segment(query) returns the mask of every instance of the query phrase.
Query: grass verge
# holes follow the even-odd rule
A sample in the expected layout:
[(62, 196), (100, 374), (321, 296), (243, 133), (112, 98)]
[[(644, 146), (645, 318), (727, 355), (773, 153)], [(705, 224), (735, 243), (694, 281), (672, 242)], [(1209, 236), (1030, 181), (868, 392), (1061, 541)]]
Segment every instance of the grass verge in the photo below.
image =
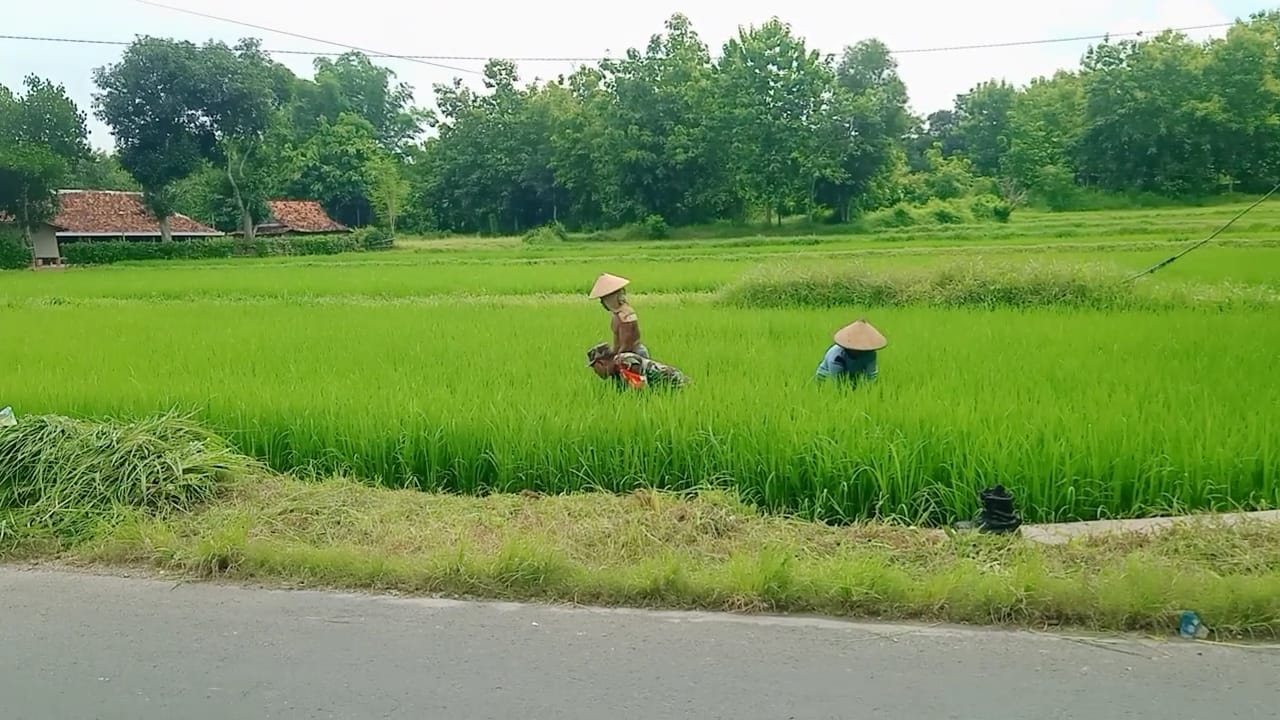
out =
[(220, 501), (201, 510), (158, 519), (139, 513), (69, 556), (81, 562), (155, 566), (197, 576), (295, 585), (456, 596), (686, 609), (818, 613), (840, 616), (1040, 627), (1067, 626), (1092, 630), (1174, 632), (1181, 610), (1196, 609), (1220, 637), (1280, 637), (1280, 528), (1263, 524), (1179, 527), (1151, 536), (1116, 536), (1078, 540), (1059, 546), (1038, 545), (1016, 537), (995, 537), (870, 524), (841, 528), (761, 514), (720, 491), (682, 496), (646, 491), (625, 495), (585, 494), (560, 496), (498, 495), (481, 498), (376, 489), (346, 480), (315, 482), (270, 476), (235, 483)]
[(224, 442), (177, 416), (130, 422), (92, 422), (53, 417), (23, 418), (16, 427), (0, 428), (0, 516), (4, 520), (0, 559), (56, 559), (70, 563), (162, 568), (195, 577), (424, 594), (647, 607), (811, 613), (867, 618), (1171, 633), (1182, 610), (1195, 609), (1219, 637), (1278, 637), (1280, 625), (1280, 526), (1259, 524), (1183, 526), (1155, 534), (1086, 538), (1051, 547), (1020, 538), (961, 534), (869, 523), (835, 527), (762, 513), (724, 492), (668, 493), (461, 496), (380, 489), (343, 479), (307, 481), (264, 473), (256, 464), (227, 450)]

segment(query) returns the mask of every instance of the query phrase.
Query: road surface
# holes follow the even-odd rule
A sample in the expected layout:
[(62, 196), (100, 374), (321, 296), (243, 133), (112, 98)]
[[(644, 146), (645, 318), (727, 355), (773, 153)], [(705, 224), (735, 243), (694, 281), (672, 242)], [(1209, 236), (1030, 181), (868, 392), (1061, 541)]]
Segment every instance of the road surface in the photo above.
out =
[(98, 719), (103, 720), (301, 718), (523, 719), (578, 720), (908, 718), (992, 720), (1134, 718), (1276, 718), (1280, 712), (1280, 651), (1169, 641), (1090, 641), (1011, 632), (859, 624), (807, 619), (745, 618), (726, 615), (589, 610), (281, 591), (0, 568), (0, 715), (7, 720)]

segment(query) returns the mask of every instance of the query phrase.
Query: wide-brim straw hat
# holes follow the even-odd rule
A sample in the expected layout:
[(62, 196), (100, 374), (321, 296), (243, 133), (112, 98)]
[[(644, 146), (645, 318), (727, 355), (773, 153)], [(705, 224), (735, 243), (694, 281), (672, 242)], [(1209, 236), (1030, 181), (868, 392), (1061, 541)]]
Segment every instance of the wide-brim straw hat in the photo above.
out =
[(872, 351), (879, 350), (887, 346), (887, 339), (875, 328), (864, 320), (859, 320), (842, 328), (835, 333), (834, 338), (835, 343), (841, 347), (852, 351)]
[(628, 279), (606, 273), (599, 276), (592, 289), (590, 295), (590, 299), (599, 299), (617, 292), (628, 285), (630, 281)]

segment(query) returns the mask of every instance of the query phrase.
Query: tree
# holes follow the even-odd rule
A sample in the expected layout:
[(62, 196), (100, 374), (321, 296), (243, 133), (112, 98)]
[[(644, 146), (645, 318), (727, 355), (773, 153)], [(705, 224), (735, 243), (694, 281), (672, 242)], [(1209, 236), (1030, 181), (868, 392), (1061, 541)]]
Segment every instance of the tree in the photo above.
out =
[(67, 184), (70, 188), (92, 190), (136, 191), (140, 189), (137, 183), (122, 166), (115, 155), (101, 150), (93, 150), (85, 157), (76, 162), (69, 173)]
[(368, 168), (370, 198), (393, 236), (396, 231), (396, 220), (410, 192), (410, 185), (401, 172), (401, 167), (390, 155), (380, 154), (371, 161)]
[(208, 85), (197, 47), (192, 43), (144, 37), (129, 45), (119, 63), (95, 69), (94, 80), (100, 91), (94, 99), (97, 116), (113, 130), (120, 162), (143, 189), (144, 203), (157, 219), (163, 241), (171, 241), (169, 221), (174, 201), (173, 185), (199, 168), (203, 159), (214, 153), (215, 137), (204, 127), (193, 126), (189, 113)]
[(352, 226), (366, 225), (371, 215), (369, 166), (381, 152), (374, 129), (368, 121), (352, 113), (343, 113), (332, 123), (322, 119), (316, 131), (294, 154), (292, 161), (297, 166), (297, 176), (290, 185), (291, 195), (319, 200), (336, 220)]
[(774, 18), (759, 28), (744, 29), (726, 43), (718, 68), (718, 140), (727, 146), (728, 165), (742, 197), (752, 205), (764, 209), (767, 223), (777, 214), (780, 223), (786, 209), (800, 205), (810, 196), (817, 164), (815, 130), (822, 120), (822, 102), (831, 85), (831, 69), (780, 21)]
[(837, 209), (839, 219), (847, 222), (856, 203), (869, 210), (883, 199), (874, 197), (872, 186), (890, 169), (910, 127), (910, 117), (906, 110), (907, 96), (905, 85), (898, 76), (896, 63), (885, 44), (871, 39), (847, 48), (835, 70), (835, 86), (828, 107), (830, 112), (827, 136), (822, 145), (834, 162), (834, 167), (817, 189), (821, 198)]
[(1016, 88), (1003, 80), (993, 80), (981, 83), (965, 94), (957, 97), (955, 109), (955, 131), (961, 150), (969, 159), (977, 173), (988, 176), (995, 176), (999, 173), (1001, 157), (1008, 151), (1010, 142), (1008, 120), (1017, 95)]
[(269, 154), (268, 135), (274, 127), (277, 131), (274, 146), (284, 143), (283, 118), (278, 112), (285, 98), (278, 97), (271, 63), (256, 40), (243, 40), (233, 49), (219, 43), (208, 43), (201, 51), (204, 78), (202, 95), (191, 103), (188, 114), (214, 138), (214, 151), (210, 156), (222, 165), (238, 212), (245, 242), (253, 241), (255, 226), (268, 216), (267, 203), (277, 184), (274, 170), (277, 160)]
[(72, 164), (89, 155), (84, 115), (67, 95), (64, 87), (33, 76), (27, 76), (24, 81), (26, 93), (17, 97), (7, 88), (0, 86), (0, 211), (17, 219), (28, 245), (32, 245), (31, 230), (53, 217), (58, 213), (58, 190), (66, 178)]
[(1079, 153), (1085, 115), (1083, 87), (1078, 74), (1060, 71), (1051, 78), (1036, 78), (1025, 90), (1018, 94), (1008, 115), (1009, 149), (1000, 160), (1001, 175), (1028, 190), (1037, 190), (1044, 179), (1054, 176), (1044, 172), (1045, 168), (1056, 168), (1073, 178), (1077, 170), (1076, 159)]
[(363, 53), (352, 51), (335, 58), (320, 57), (315, 60), (315, 80), (297, 82), (298, 102), (295, 107), (295, 123), (304, 134), (313, 132), (322, 118), (333, 125), (343, 113), (351, 113), (364, 119), (373, 127), (375, 136), (382, 147), (393, 154), (403, 155), (408, 144), (420, 134), (428, 115), (412, 106), (413, 90), (408, 84), (394, 82), (395, 74), (387, 68), (375, 65)]
[(676, 223), (705, 221), (721, 213), (731, 192), (724, 164), (723, 146), (713, 135), (710, 121), (717, 111), (712, 85), (715, 71), (708, 48), (693, 29), (687, 17), (677, 13), (665, 22), (666, 33), (652, 36), (644, 53), (631, 48), (625, 59), (601, 64), (606, 91), (611, 95), (611, 110), (603, 115), (602, 162), (618, 192), (609, 210), (615, 221), (637, 221), (654, 213)]

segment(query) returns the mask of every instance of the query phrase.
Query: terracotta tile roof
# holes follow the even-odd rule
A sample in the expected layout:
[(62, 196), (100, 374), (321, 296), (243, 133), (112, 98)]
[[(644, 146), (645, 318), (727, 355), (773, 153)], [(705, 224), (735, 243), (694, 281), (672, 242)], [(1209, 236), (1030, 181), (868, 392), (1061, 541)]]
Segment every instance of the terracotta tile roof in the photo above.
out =
[(280, 226), (285, 229), (300, 232), (316, 233), (333, 232), (346, 232), (349, 228), (333, 220), (324, 209), (319, 202), (312, 200), (275, 200), (267, 202), (272, 218), (265, 226)]
[[(141, 194), (136, 192), (81, 190), (61, 190), (59, 194), (60, 212), (49, 224), (69, 235), (84, 234), (160, 235), (159, 224), (144, 207), (141, 202)], [(173, 235), (220, 235), (215, 229), (203, 225), (182, 214), (175, 214), (170, 217), (170, 227)]]

